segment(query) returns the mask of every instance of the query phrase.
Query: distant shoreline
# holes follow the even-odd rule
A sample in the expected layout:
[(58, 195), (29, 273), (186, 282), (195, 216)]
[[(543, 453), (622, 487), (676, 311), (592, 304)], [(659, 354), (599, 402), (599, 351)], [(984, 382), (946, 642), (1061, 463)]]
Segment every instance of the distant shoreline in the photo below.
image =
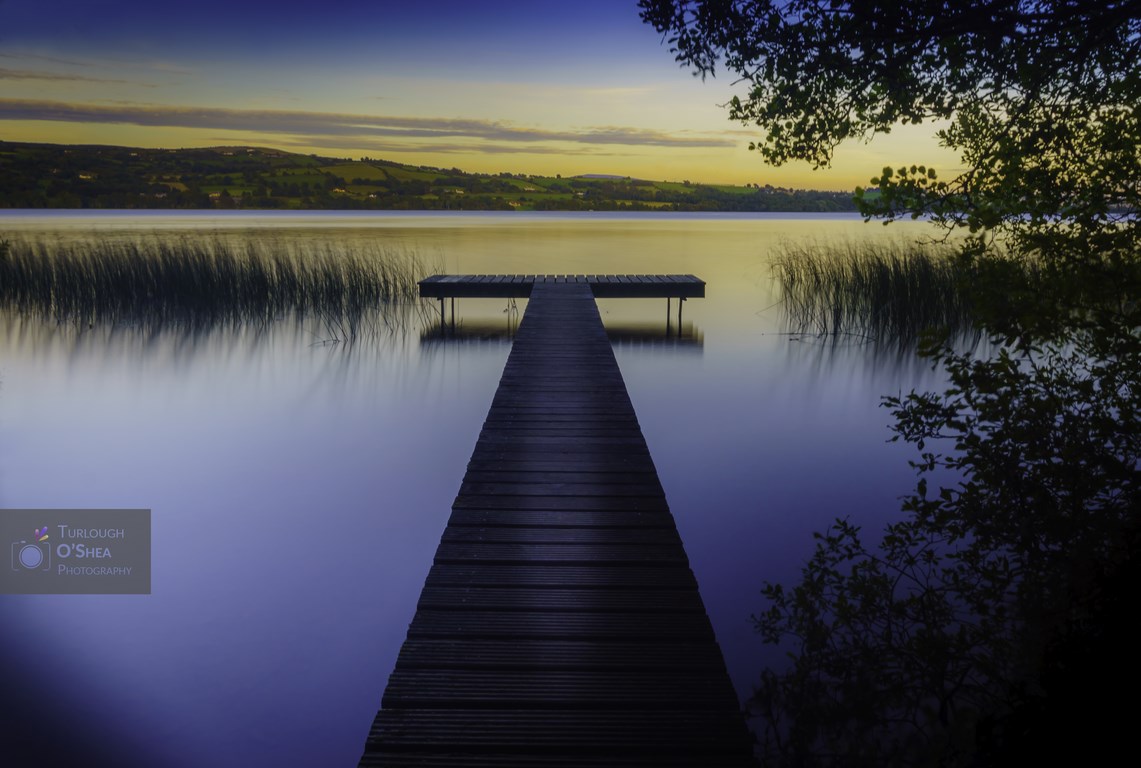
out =
[(36, 144), (0, 141), (0, 209), (222, 210), (283, 211), (459, 211), (742, 213), (839, 213), (856, 211), (852, 192), (789, 189), (767, 185), (719, 185), (645, 180), (604, 174), (586, 174), (573, 177), (472, 173), (367, 158), (356, 160), (302, 155), (255, 147), (224, 147), (174, 150), (100, 146)]

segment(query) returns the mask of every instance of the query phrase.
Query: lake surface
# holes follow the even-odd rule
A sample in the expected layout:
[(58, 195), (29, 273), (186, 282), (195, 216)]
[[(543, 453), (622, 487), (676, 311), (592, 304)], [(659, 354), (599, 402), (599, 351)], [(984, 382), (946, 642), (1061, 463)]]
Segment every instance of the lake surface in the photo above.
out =
[[(438, 338), (434, 304), (352, 344), (334, 344), (319, 322), (201, 333), (60, 326), (0, 317), (0, 508), (151, 508), (153, 592), (147, 596), (0, 596), (0, 670), (8, 681), (8, 730), (88, 748), (92, 764), (187, 766), (355, 766), (508, 354), (513, 316), (503, 300), (459, 300), (456, 338)], [(685, 302), (680, 340), (663, 300), (601, 300), (600, 310), (739, 695), (747, 697), (765, 664), (781, 664), (781, 652), (762, 645), (749, 617), (763, 609), (762, 582), (794, 580), (812, 550), (811, 533), (846, 515), (873, 531), (898, 514), (899, 498), (913, 488), (910, 447), (891, 443), (881, 396), (941, 385), (925, 364), (885, 346), (828, 343), (787, 333), (768, 265), (783, 241), (919, 237), (930, 231), (920, 223), (865, 224), (854, 216), (807, 215), (199, 213), (0, 212), (0, 237), (206, 237), (323, 244), (370, 243), (415, 254), (441, 272), (692, 273), (707, 281), (707, 298)]]

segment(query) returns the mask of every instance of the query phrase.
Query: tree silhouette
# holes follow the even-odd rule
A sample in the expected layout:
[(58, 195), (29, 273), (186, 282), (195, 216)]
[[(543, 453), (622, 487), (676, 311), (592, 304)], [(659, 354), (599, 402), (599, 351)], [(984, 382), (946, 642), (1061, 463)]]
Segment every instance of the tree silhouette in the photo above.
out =
[(642, 17), (667, 36), (678, 61), (704, 77), (722, 66), (741, 78), (746, 91), (729, 102), (729, 117), (760, 128), (753, 146), (770, 164), (799, 160), (826, 166), (839, 143), (889, 131), (897, 124), (936, 120), (938, 141), (960, 154), (962, 169), (946, 180), (925, 164), (902, 163), (871, 180), (880, 194), (860, 196), (866, 218), (930, 217), (948, 233), (959, 233), (970, 294), (995, 354), (978, 358), (932, 333), (921, 350), (951, 381), (947, 391), (886, 397), (896, 439), (915, 444), (917, 486), (876, 545), (865, 544), (857, 525), (842, 519), (822, 534), (796, 586), (765, 585), (768, 608), (755, 618), (765, 640), (790, 646), (790, 668), (765, 671), (755, 700), (765, 755), (773, 765), (980, 765), (1063, 755), (1068, 748), (1087, 761), (1108, 742), (1125, 742), (1124, 714), (1095, 686), (1112, 681), (1121, 687), (1141, 680), (1120, 637), (1138, 566), (1138, 523), (1141, 510), (1141, 240), (1141, 1), (1014, 0), (968, 4), (921, 0), (901, 5), (886, 2), (641, 0)]

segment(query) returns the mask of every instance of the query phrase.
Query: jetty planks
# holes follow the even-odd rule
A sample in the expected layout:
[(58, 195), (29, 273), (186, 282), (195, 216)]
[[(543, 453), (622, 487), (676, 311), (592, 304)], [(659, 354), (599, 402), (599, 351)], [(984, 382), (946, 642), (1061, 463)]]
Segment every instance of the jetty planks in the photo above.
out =
[(705, 282), (693, 275), (519, 275), (441, 275), (431, 276), (419, 281), (420, 296), (426, 298), (529, 298), (535, 286), (572, 284), (588, 286), (594, 298), (699, 298), (705, 296)]
[(480, 766), (753, 766), (752, 743), (660, 483), (594, 301), (595, 289), (588, 280), (531, 280), (529, 302), (400, 653), (366, 743), (360, 766)]

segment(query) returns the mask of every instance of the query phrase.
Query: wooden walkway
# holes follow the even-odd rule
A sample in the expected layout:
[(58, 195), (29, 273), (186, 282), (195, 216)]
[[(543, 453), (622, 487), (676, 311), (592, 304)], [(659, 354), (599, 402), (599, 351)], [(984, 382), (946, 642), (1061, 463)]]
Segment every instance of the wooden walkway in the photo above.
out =
[(536, 283), (509, 358), (366, 745), (360, 766), (478, 767), (539, 766), (752, 766), (752, 742), (599, 314), (588, 283)]
[(525, 298), (530, 296), (535, 285), (575, 283), (589, 286), (594, 298), (699, 298), (705, 296), (705, 282), (692, 275), (514, 275), (434, 275), (419, 281), (420, 295), (426, 298)]

